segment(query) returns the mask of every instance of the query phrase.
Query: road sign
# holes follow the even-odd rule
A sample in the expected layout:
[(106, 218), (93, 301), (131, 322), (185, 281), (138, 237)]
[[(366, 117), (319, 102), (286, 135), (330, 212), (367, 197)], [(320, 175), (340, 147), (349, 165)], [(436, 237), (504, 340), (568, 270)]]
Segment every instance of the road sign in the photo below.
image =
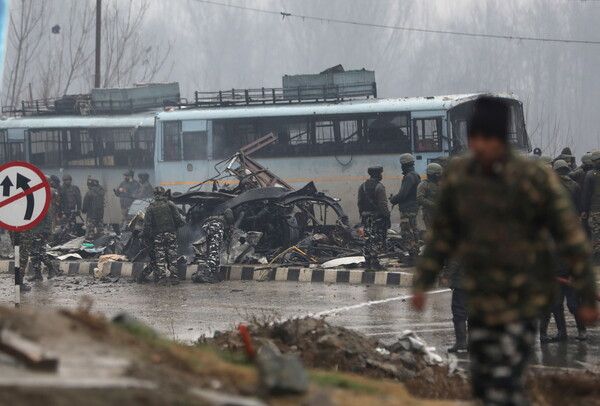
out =
[(31, 228), (43, 220), (50, 206), (51, 200), (50, 186), (45, 176), (37, 167), (25, 162), (14, 161), (0, 166), (0, 227), (13, 231), (23, 231)]

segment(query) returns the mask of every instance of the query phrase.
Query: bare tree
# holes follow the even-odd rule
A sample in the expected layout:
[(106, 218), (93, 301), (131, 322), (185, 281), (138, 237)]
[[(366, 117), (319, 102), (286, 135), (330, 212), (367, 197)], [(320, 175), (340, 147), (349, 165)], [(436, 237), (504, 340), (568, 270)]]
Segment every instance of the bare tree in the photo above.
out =
[(145, 42), (141, 34), (141, 27), (149, 7), (148, 1), (143, 1), (139, 8), (133, 7), (133, 1), (129, 0), (127, 6), (124, 1), (108, 3), (103, 11), (103, 51), (104, 58), (103, 87), (117, 87), (130, 85), (136, 82), (145, 82), (154, 80), (159, 72), (164, 69), (171, 50), (170, 43), (164, 51), (159, 45), (150, 45)]
[(31, 0), (19, 0), (10, 12), (9, 25), (9, 47), (6, 60), (7, 84), (7, 90), (4, 97), (4, 105), (16, 106), (23, 97), (23, 93), (27, 85), (27, 81), (30, 77), (30, 67), (36, 63), (38, 58), (38, 51), (44, 31), (45, 19), (47, 15), (47, 3)]

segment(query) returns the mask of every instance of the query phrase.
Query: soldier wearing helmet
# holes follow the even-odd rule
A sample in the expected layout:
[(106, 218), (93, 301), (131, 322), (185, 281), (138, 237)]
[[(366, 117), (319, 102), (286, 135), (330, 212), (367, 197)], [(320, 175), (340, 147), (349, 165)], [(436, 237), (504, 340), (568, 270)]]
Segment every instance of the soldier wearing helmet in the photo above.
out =
[(87, 181), (88, 191), (84, 197), (82, 207), (82, 213), (86, 214), (86, 229), (85, 242), (91, 243), (103, 233), (104, 203), (104, 190), (100, 185), (99, 181), (89, 176)]
[(399, 193), (390, 198), (391, 203), (399, 206), (401, 234), (404, 245), (410, 256), (410, 263), (415, 261), (418, 251), (419, 233), (417, 227), (417, 215), (419, 207), (417, 200), (417, 188), (421, 180), (419, 175), (415, 170), (415, 159), (413, 155), (407, 153), (401, 155), (400, 159), (403, 175), (404, 175)]
[(82, 203), (82, 198), (81, 193), (79, 187), (73, 184), (71, 175), (67, 174), (63, 175), (63, 180), (62, 197), (61, 195), (63, 217), (70, 215), (70, 213), (74, 211), (78, 212), (81, 211)]
[(588, 172), (593, 169), (593, 165), (591, 157), (591, 153), (587, 153), (582, 156), (581, 161), (581, 165), (570, 173), (570, 177), (579, 184), (580, 187), (583, 188), (585, 177)]
[(154, 253), (154, 259), (156, 263), (151, 265), (148, 269), (153, 269), (156, 273), (157, 285), (175, 285), (179, 283), (177, 264), (177, 229), (184, 225), (184, 223), (175, 205), (167, 199), (166, 192), (163, 187), (157, 186), (154, 192), (155, 200), (147, 208), (144, 219), (145, 224), (143, 233), (146, 239), (151, 242)]
[(151, 198), (153, 195), (154, 190), (153, 186), (149, 183), (149, 173), (143, 172), (138, 174), (138, 179), (139, 189), (136, 196), (140, 199), (144, 199)]
[(427, 178), (418, 185), (417, 190), (417, 200), (423, 213), (423, 219), (427, 229), (431, 227), (437, 194), (439, 190), (439, 183), (441, 179), (443, 170), (441, 165), (435, 163), (431, 163), (426, 167)]
[(381, 184), (383, 169), (380, 165), (374, 167), (368, 168), (369, 179), (360, 186), (358, 192), (358, 207), (364, 229), (365, 245), (363, 251), (365, 258), (366, 270), (378, 271), (382, 269), (378, 256), (383, 250), (386, 244), (387, 232), (391, 225), (390, 216), (390, 211), (388, 206), (386, 188)]
[(593, 165), (593, 169), (588, 171), (584, 180), (583, 194), (581, 206), (581, 218), (587, 221), (591, 234), (591, 238), (595, 256), (597, 262), (600, 258), (600, 151), (593, 151), (591, 154), (591, 160)]

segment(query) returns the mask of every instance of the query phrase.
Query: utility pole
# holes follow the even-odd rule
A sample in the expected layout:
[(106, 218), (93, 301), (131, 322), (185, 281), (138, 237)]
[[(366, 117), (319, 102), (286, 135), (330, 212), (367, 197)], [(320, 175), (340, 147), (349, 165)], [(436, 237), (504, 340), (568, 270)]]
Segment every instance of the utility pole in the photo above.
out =
[(96, 0), (96, 24), (95, 63), (95, 73), (94, 88), (101, 88), (100, 66), (101, 60), (101, 25), (102, 19), (101, 15), (102, 9), (102, 0)]

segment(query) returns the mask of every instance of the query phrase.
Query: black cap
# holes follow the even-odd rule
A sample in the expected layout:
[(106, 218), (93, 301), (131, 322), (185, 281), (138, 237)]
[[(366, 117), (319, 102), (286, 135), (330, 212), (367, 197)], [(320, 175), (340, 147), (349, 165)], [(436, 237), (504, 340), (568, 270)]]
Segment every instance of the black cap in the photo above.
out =
[(476, 134), (485, 137), (495, 137), (501, 139), (504, 143), (508, 143), (509, 107), (506, 101), (502, 99), (488, 96), (484, 96), (475, 100), (473, 112), (469, 122), (468, 135), (470, 137)]
[(368, 168), (368, 174), (373, 177), (381, 176), (383, 172), (383, 167), (379, 166), (376, 166)]

